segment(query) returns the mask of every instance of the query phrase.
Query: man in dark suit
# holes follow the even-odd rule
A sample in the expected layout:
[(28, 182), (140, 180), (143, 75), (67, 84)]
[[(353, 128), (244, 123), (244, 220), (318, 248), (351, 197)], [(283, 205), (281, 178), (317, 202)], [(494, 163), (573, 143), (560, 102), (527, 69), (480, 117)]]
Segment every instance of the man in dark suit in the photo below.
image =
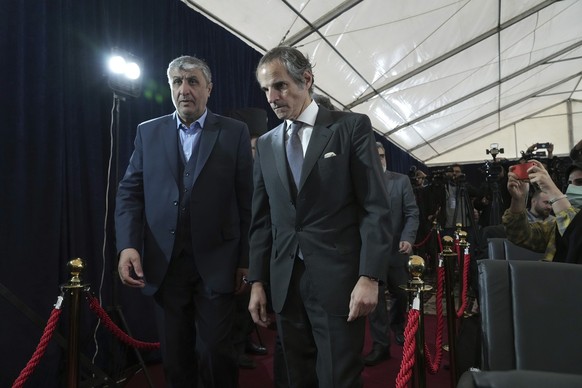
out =
[(391, 237), (389, 226), (390, 209), (369, 118), (365, 115), (328, 110), (312, 102), (313, 72), (308, 59), (297, 49), (281, 46), (267, 52), (257, 66), (257, 79), (276, 115), (286, 121), (258, 139), (254, 169), (254, 189), (250, 238), (250, 257), (249, 280), (252, 284), (249, 308), (254, 321), (261, 326), (268, 326), (266, 285), (270, 286), (272, 300), (289, 376), (289, 387), (361, 387), (362, 353), (366, 317), (376, 306), (378, 299), (378, 282), (385, 280)]
[(234, 306), (234, 293), (242, 292), (248, 265), (248, 236), (252, 190), (252, 159), (248, 128), (243, 122), (213, 114), (205, 107), (212, 89), (210, 68), (203, 60), (185, 55), (174, 60), (169, 64), (167, 73), (176, 112), (138, 125), (134, 151), (125, 175), (119, 185), (116, 213), (116, 232), (119, 255), (119, 274), (123, 285), (144, 288), (145, 293), (154, 296), (167, 384), (173, 387), (197, 387), (200, 380), (205, 387), (237, 387), (238, 371), (231, 335)]
[[(409, 176), (387, 170), (387, 162), (385, 149), (381, 142), (377, 142), (377, 150), (383, 167), (386, 187), (390, 197), (391, 211), (392, 215), (390, 220), (393, 233), (392, 251), (388, 258), (389, 267), (386, 286), (381, 285), (377, 308), (369, 315), (370, 331), (373, 341), (372, 351), (364, 358), (365, 364), (369, 366), (375, 365), (384, 360), (390, 358), (390, 339), (389, 328), (393, 332), (397, 343), (403, 346), (404, 340), (405, 319), (408, 300), (407, 292), (399, 286), (407, 284), (409, 277), (407, 266), (409, 258), (413, 251), (413, 246), (419, 224), (419, 212)], [(387, 288), (393, 301), (388, 315), (385, 293)]]

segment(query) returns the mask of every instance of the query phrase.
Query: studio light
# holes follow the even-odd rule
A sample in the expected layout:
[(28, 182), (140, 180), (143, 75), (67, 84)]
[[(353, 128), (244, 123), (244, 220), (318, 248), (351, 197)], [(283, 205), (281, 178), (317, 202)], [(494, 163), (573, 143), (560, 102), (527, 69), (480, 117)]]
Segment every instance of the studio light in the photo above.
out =
[(111, 89), (117, 94), (124, 97), (138, 97), (140, 94), (142, 89), (140, 59), (128, 52), (115, 48), (112, 53), (107, 62), (109, 74), (108, 83)]

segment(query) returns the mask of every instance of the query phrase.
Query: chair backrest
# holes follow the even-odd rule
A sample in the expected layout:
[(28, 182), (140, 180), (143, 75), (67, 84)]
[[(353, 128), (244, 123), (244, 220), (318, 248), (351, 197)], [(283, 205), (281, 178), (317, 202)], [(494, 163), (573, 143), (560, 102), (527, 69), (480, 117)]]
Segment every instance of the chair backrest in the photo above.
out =
[(496, 260), (505, 260), (505, 247), (504, 243), (506, 239), (504, 238), (490, 238), (486, 241), (488, 241), (488, 258)]
[(573, 264), (530, 261), (480, 260), (478, 264), (479, 288), (481, 319), (483, 363), (482, 368), (486, 370), (535, 370), (567, 373), (582, 374), (582, 303), (578, 289), (582, 281), (582, 266)]
[(544, 259), (544, 253), (535, 252), (517, 245), (504, 238), (488, 238), (488, 258), (496, 260), (515, 260), (538, 261)]

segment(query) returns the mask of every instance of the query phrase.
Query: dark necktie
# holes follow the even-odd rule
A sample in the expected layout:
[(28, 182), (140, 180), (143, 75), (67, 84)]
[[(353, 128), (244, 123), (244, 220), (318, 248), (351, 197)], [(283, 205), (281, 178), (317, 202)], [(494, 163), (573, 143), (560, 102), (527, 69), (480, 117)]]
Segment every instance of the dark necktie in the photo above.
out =
[(299, 137), (298, 132), (301, 127), (302, 123), (300, 122), (293, 122), (290, 126), (289, 137), (286, 148), (287, 158), (294, 180), (296, 187), (299, 188), (299, 184), (301, 176), (301, 172), (304, 158), (302, 145)]

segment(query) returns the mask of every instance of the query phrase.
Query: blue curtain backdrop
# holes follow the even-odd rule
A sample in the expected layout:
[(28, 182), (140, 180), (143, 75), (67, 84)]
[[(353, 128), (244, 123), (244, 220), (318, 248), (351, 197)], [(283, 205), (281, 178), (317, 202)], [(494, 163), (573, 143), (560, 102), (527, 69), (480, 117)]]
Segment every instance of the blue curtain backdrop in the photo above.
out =
[[(70, 280), (65, 263), (78, 256), (88, 264), (84, 278), (115, 320), (117, 316), (114, 307), (119, 306), (135, 339), (156, 341), (150, 302), (136, 290), (116, 286), (113, 270), (116, 264), (112, 222), (114, 189), (127, 164), (132, 149), (136, 125), (140, 122), (173, 111), (165, 74), (168, 62), (178, 56), (189, 53), (206, 59), (213, 71), (214, 88), (208, 107), (218, 114), (240, 107), (261, 107), (269, 111), (270, 127), (278, 124), (254, 78), (254, 69), (261, 55), (226, 31), (190, 9), (178, 0), (55, 0), (49, 1), (12, 0), (0, 2), (1, 82), (0, 104), (3, 119), (0, 152), (0, 282), (3, 287), (0, 297), (0, 350), (0, 386), (10, 386), (32, 355), (60, 290), (59, 286)], [(112, 47), (126, 49), (143, 60), (144, 89), (141, 97), (121, 102), (119, 133), (111, 136), (113, 95), (107, 84), (105, 60)], [(136, 361), (131, 350), (121, 347), (101, 325), (97, 334), (99, 350), (96, 360), (98, 366), (115, 378)], [(65, 360), (63, 347), (54, 340), (26, 386), (60, 387)], [(81, 351), (90, 358), (95, 353), (94, 336), (96, 318), (82, 300)], [(405, 173), (414, 160), (386, 141), (391, 157), (391, 169)], [(66, 333), (67, 317), (66, 311), (60, 321), (59, 332)], [(156, 352), (145, 352), (146, 360), (157, 358)], [(111, 152), (111, 137), (119, 139)], [(108, 164), (111, 156), (114, 164), (109, 175)]]

